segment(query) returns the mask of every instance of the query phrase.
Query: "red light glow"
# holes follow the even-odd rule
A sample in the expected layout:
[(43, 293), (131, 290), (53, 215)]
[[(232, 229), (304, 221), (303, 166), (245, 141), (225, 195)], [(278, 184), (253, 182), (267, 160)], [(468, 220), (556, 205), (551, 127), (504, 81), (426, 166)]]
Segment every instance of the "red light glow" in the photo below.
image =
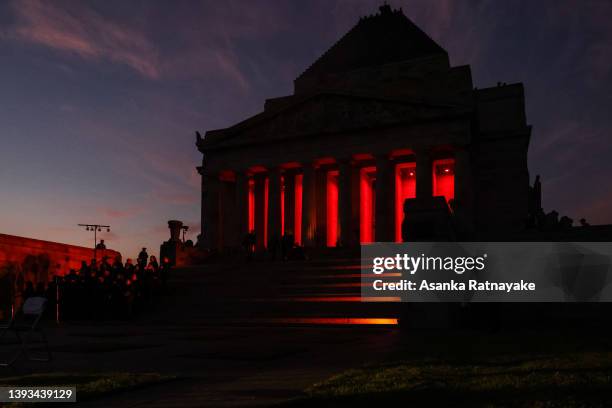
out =
[(264, 188), (264, 226), (263, 224), (264, 230), (264, 247), (267, 248), (268, 240), (268, 224), (269, 218), (268, 214), (269, 210), (269, 178), (265, 177)]
[(403, 202), (407, 199), (416, 197), (416, 176), (415, 163), (400, 163), (396, 165), (395, 176), (395, 209), (396, 213), (395, 220), (395, 242), (402, 242), (402, 235), (401, 226), (403, 219)]
[(219, 179), (222, 181), (230, 182), (234, 182), (236, 180), (235, 173), (232, 171), (226, 170), (219, 172)]
[(255, 227), (255, 218), (254, 214), (255, 210), (255, 184), (253, 179), (249, 177), (248, 184), (248, 232), (254, 231)]
[(303, 189), (302, 187), (303, 175), (299, 174), (295, 176), (295, 212), (294, 235), (295, 241), (298, 245), (302, 244), (301, 236), (302, 228), (302, 193)]
[(288, 324), (336, 325), (389, 325), (394, 326), (399, 324), (397, 318), (362, 318), (342, 317), (338, 318), (326, 317), (290, 317), (288, 318), (279, 318), (275, 320), (269, 319), (273, 322)]
[(373, 297), (351, 296), (320, 295), (322, 296), (314, 296), (294, 297), (277, 299), (280, 301), (300, 302), (327, 303), (349, 303), (372, 302), (379, 302), (383, 303), (388, 302), (397, 303), (401, 302), (401, 297)]
[(373, 166), (365, 167), (360, 170), (360, 243), (368, 243), (373, 242), (374, 216), (374, 196), (373, 192), (376, 168)]
[(444, 196), (447, 202), (454, 198), (454, 159), (443, 159), (434, 161), (433, 166), (433, 196)]
[(326, 218), (327, 227), (326, 242), (328, 247), (333, 247), (337, 246), (338, 236), (338, 177), (339, 173), (337, 170), (327, 171), (327, 220)]
[(281, 175), (280, 198), (281, 222), (281, 237), (284, 236), (285, 232), (285, 177)]

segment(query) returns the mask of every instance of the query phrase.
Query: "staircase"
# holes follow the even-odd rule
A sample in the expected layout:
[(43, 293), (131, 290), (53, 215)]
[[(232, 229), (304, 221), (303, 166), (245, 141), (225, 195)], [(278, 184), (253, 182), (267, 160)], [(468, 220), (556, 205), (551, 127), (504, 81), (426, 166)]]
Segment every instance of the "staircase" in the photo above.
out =
[(175, 318), (182, 324), (208, 325), (212, 324), (269, 325), (361, 325), (396, 326), (398, 303), (361, 302), (361, 270), (360, 259), (336, 252), (329, 254), (317, 254), (317, 258), (309, 261), (257, 261), (247, 262), (242, 258), (227, 259), (197, 267), (187, 267), (174, 270), (170, 280), (170, 295), (163, 300), (167, 314), (161, 319)]

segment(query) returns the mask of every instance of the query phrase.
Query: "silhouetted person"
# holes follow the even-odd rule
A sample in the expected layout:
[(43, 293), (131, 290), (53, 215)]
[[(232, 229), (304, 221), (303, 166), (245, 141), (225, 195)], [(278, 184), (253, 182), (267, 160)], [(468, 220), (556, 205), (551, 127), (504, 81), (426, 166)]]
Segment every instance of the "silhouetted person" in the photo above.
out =
[(131, 258), (127, 258), (124, 268), (128, 277), (134, 272), (134, 266), (133, 261)]
[(159, 269), (159, 265), (156, 257), (152, 255), (149, 259), (149, 262), (144, 272), (144, 291), (145, 297), (147, 301), (151, 301), (155, 290), (158, 286), (159, 280), (158, 275)]
[[(91, 268), (87, 265), (86, 261), (83, 261), (81, 262), (80, 275), (83, 277), (87, 275), (89, 275), (90, 269)], [(69, 273), (73, 273), (73, 271), (76, 275), (76, 271), (75, 271), (71, 269)]]
[(103, 239), (96, 245), (96, 249), (99, 250), (105, 250), (106, 248), (105, 242)]
[(112, 266), (113, 274), (115, 277), (118, 273), (122, 273), (124, 269), (121, 258), (121, 256), (116, 256)]
[(101, 267), (102, 267), (106, 270), (111, 268), (111, 266), (109, 262), (109, 258), (108, 256), (104, 256), (102, 259), (101, 263)]
[(159, 269), (159, 264), (155, 256), (151, 255), (149, 259), (149, 263), (147, 266), (147, 268), (152, 270), (156, 275)]
[(142, 248), (142, 249), (139, 254), (137, 259), (139, 267), (140, 266), (142, 266), (142, 268), (146, 267), (149, 257), (147, 252), (146, 249), (147, 248)]

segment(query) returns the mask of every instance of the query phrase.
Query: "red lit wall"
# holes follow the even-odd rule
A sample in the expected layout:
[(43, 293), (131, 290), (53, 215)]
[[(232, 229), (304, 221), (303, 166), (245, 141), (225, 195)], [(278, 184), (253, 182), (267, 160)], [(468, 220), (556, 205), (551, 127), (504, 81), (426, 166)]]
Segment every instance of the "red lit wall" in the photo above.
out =
[(440, 160), (433, 161), (433, 196), (444, 196), (447, 202), (454, 198), (454, 177), (455, 171), (454, 159), (444, 159)]
[(401, 226), (403, 218), (403, 202), (407, 199), (416, 197), (416, 167), (415, 163), (400, 163), (396, 166), (395, 179), (396, 186), (395, 190), (396, 194), (395, 199), (395, 208), (396, 212), (395, 223), (395, 238), (396, 242), (402, 242)]
[(281, 175), (281, 184), (280, 199), (281, 221), (281, 237), (283, 237), (285, 233), (285, 189), (286, 191), (285, 184), (285, 177)]
[[(10, 276), (17, 277), (15, 286), (9, 285), (9, 280), (2, 279), (0, 286), (3, 294), (0, 298), (0, 320), (7, 320), (11, 315), (12, 311), (18, 309), (22, 301), (21, 294), (25, 288), (25, 281), (31, 281), (35, 286), (39, 283), (47, 284), (55, 276), (63, 276), (69, 273), (70, 269), (80, 270), (82, 260), (89, 263), (94, 256), (94, 250), (89, 248), (4, 234), (0, 234), (0, 270), (3, 276)], [(112, 263), (116, 257), (121, 257), (121, 253), (108, 249), (104, 250), (95, 250), (97, 260), (108, 257)]]
[(253, 179), (249, 177), (248, 184), (248, 229), (249, 233), (255, 230), (255, 184)]
[(270, 178), (266, 177), (264, 183), (264, 213), (263, 211), (264, 217), (264, 247), (268, 248), (267, 247), (268, 241), (268, 223), (269, 219), (268, 215), (269, 209), (269, 179)]
[(302, 179), (304, 177), (300, 174), (285, 174), (281, 179), (281, 233), (283, 237), (287, 233), (293, 233), (295, 243), (301, 246), (301, 233), (302, 211)]
[(302, 227), (302, 205), (303, 177), (302, 173), (295, 176), (295, 217), (294, 230), (295, 242), (300, 246), (302, 242), (301, 237)]
[[(62, 276), (68, 273), (70, 269), (80, 269), (82, 261), (90, 262), (94, 254), (93, 248), (89, 248), (54, 242), (9, 235), (0, 234), (0, 269), (13, 263), (23, 273), (24, 279), (36, 282), (47, 282), (55, 275)], [(117, 256), (122, 256), (119, 252), (108, 249), (95, 251), (98, 261), (107, 256), (112, 262)]]
[(360, 170), (360, 243), (368, 243), (373, 242), (374, 216), (374, 200), (373, 183), (375, 179), (376, 167), (365, 167)]
[(326, 190), (327, 202), (327, 217), (326, 222), (327, 226), (326, 241), (328, 247), (333, 247), (337, 246), (338, 234), (338, 170), (327, 171), (327, 186)]

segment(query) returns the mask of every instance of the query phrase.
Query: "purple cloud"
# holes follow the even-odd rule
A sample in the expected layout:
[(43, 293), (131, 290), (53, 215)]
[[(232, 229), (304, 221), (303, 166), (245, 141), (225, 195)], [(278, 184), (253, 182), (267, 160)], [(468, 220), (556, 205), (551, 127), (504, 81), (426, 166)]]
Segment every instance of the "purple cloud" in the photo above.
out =
[(66, 52), (71, 52), (86, 60), (108, 60), (126, 65), (145, 77), (158, 80), (160, 76), (158, 53), (154, 45), (140, 32), (126, 25), (112, 21), (79, 2), (64, 3), (35, 0), (21, 0), (10, 3), (17, 22), (8, 32), (8, 36), (23, 41), (41, 45)]

